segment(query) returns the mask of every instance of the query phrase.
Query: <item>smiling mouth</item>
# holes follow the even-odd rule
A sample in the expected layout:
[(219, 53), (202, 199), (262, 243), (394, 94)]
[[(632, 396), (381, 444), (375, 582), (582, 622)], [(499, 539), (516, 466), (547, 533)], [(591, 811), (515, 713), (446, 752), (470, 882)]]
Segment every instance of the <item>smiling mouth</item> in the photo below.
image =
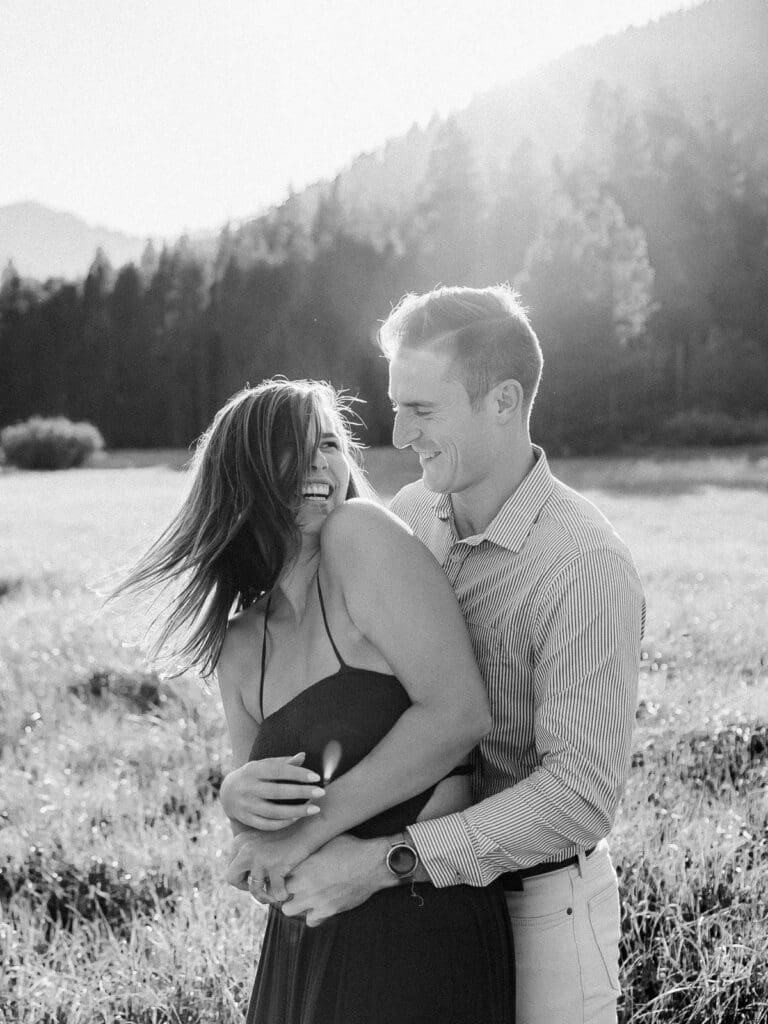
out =
[(305, 486), (302, 491), (302, 499), (307, 501), (319, 503), (325, 502), (332, 495), (334, 488), (329, 483), (323, 482), (313, 482)]

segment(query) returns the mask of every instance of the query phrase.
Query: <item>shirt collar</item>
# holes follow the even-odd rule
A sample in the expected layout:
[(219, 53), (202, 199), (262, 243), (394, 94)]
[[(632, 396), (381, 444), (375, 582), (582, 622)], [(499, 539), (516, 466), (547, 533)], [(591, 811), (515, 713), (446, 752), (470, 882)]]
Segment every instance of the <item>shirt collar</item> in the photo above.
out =
[[(538, 445), (532, 445), (535, 461), (532, 468), (520, 484), (499, 510), (483, 534), (471, 539), (475, 543), (486, 540), (515, 552), (521, 549), (544, 505), (551, 495), (554, 487), (554, 479), (549, 468), (545, 452)], [(453, 512), (450, 494), (437, 494), (433, 502), (434, 513), (438, 518), (453, 524)]]

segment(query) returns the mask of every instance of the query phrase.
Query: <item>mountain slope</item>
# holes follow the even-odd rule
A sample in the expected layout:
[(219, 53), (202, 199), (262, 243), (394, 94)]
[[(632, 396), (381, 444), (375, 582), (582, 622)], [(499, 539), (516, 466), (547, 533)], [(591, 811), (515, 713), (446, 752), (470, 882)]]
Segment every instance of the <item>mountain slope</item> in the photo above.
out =
[(102, 248), (110, 261), (116, 267), (133, 260), (138, 261), (145, 244), (145, 239), (130, 236), (101, 227), (94, 227), (72, 214), (51, 209), (39, 203), (29, 201), (0, 207), (0, 270), (11, 258), (20, 275), (44, 280), (51, 277), (77, 278), (85, 275), (98, 247)]
[[(696, 125), (713, 116), (754, 139), (758, 147), (768, 148), (768, 0), (707, 0), (699, 6), (665, 16), (641, 28), (633, 28), (572, 52), (531, 74), (477, 97), (455, 119), (471, 140), (479, 175), (490, 189), (522, 140), (531, 139), (533, 157), (545, 172), (556, 155), (568, 159), (585, 141), (589, 99), (596, 81), (622, 90), (627, 104), (642, 109), (659, 105), (668, 110), (675, 106)], [(21, 274), (45, 279), (50, 276), (79, 277), (85, 273), (99, 245), (115, 267), (139, 258), (145, 240), (90, 226), (77, 217), (30, 202), (0, 208), (0, 270), (10, 256)], [(394, 225), (407, 219), (415, 206), (441, 122), (435, 117), (426, 128), (415, 127), (374, 151), (360, 155), (339, 174), (337, 196), (352, 230), (364, 237), (386, 237)], [(318, 182), (291, 197), (282, 210), (308, 227), (328, 182)], [(231, 245), (245, 256), (259, 246), (250, 244), (262, 220), (275, 210), (233, 228)], [(216, 236), (203, 233), (190, 241), (202, 259), (213, 258)]]
[[(677, 106), (689, 121), (700, 124), (709, 117), (720, 119), (768, 148), (768, 0), (708, 0), (699, 6), (667, 15), (641, 28), (633, 28), (569, 53), (536, 72), (479, 96), (455, 118), (471, 138), (480, 176), (491, 182), (523, 139), (530, 139), (542, 169), (548, 169), (555, 154), (568, 159), (586, 137), (589, 98), (597, 81), (621, 89), (627, 104), (639, 108)], [(405, 211), (414, 201), (427, 166), (430, 149), (441, 125), (436, 119), (424, 129), (415, 128), (375, 152), (362, 155), (340, 174), (338, 195), (353, 220), (378, 222), (378, 210)], [(307, 205), (312, 210), (318, 190), (314, 185), (306, 194)]]

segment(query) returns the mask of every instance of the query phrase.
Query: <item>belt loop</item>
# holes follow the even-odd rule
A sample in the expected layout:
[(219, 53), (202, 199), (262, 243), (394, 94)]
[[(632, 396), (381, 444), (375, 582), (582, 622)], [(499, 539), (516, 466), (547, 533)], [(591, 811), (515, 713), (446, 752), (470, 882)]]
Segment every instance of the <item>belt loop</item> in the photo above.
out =
[(580, 876), (583, 878), (585, 877), (586, 864), (586, 860), (587, 856), (586, 852), (583, 848), (579, 848), (577, 852), (578, 862), (578, 868)]

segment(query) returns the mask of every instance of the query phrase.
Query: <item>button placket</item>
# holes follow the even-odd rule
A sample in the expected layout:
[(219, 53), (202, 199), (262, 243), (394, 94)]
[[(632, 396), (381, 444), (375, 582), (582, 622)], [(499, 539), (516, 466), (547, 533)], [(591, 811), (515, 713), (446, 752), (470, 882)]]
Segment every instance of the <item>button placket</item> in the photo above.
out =
[(459, 575), (463, 566), (468, 553), (468, 549), (465, 544), (457, 543), (451, 547), (443, 567), (444, 571), (452, 586), (455, 589)]

